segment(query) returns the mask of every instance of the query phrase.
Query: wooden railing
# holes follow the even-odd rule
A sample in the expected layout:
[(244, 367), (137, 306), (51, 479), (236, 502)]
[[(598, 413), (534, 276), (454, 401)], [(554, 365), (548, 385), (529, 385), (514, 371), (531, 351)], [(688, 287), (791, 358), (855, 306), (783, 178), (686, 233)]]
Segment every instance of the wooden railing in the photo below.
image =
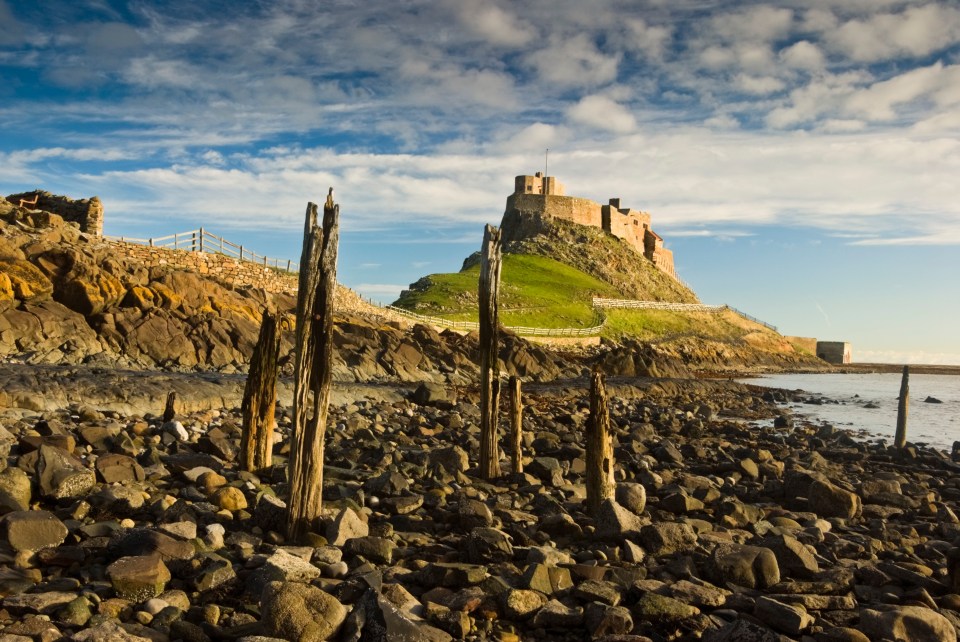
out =
[(240, 244), (236, 244), (201, 228), (194, 230), (172, 234), (166, 236), (150, 238), (120, 237), (104, 237), (113, 240), (168, 249), (213, 253), (228, 256), (243, 261), (256, 263), (283, 271), (294, 273), (298, 272), (299, 264), (290, 260), (273, 258), (258, 254)]

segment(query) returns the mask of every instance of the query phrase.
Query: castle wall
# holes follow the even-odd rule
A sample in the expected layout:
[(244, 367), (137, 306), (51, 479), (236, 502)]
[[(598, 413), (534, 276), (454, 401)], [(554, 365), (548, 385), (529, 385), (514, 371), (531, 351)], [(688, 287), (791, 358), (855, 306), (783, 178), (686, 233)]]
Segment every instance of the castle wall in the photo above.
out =
[(231, 287), (250, 286), (263, 289), (272, 293), (295, 293), (298, 286), (298, 274), (284, 272), (248, 261), (242, 261), (220, 254), (163, 248), (137, 244), (104, 238), (103, 243), (110, 244), (116, 256), (135, 260), (149, 267), (165, 266), (192, 271), (209, 277)]
[(852, 362), (852, 352), (850, 343), (846, 342), (824, 341), (818, 341), (816, 345), (816, 357), (833, 364), (848, 364)]
[(644, 243), (645, 235), (650, 223), (650, 214), (629, 210), (625, 213), (612, 205), (604, 205), (602, 209), (602, 228), (612, 235), (623, 240), (640, 254), (644, 254)]
[(508, 197), (507, 210), (515, 209), (527, 214), (559, 218), (580, 224), (596, 227), (602, 227), (602, 219), (601, 206), (597, 203), (588, 199), (566, 196), (530, 194), (514, 194)]
[(104, 215), (102, 202), (95, 196), (89, 199), (73, 200), (63, 196), (54, 195), (44, 191), (33, 191), (8, 196), (7, 200), (16, 205), (20, 205), (21, 201), (32, 201), (36, 198), (36, 204), (23, 204), (26, 209), (47, 211), (61, 216), (65, 221), (78, 223), (82, 232), (102, 237)]

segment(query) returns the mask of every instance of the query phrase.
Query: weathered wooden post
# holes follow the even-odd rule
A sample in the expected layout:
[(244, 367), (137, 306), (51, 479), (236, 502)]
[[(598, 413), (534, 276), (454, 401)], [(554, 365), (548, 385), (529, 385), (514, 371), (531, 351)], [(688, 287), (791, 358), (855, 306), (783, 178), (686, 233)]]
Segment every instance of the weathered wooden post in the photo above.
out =
[(331, 382), (331, 373), (333, 326), (332, 316), (336, 283), (339, 207), (333, 202), (332, 187), (324, 205), (322, 229), (317, 224), (317, 205), (308, 203), (300, 266), (296, 329), (295, 373), (293, 406), (294, 422), (289, 469), (290, 491), (288, 535), (291, 540), (300, 541), (313, 525), (321, 510), (324, 455), (324, 440)]
[(258, 341), (252, 355), (241, 408), (243, 417), (240, 452), (240, 464), (243, 470), (255, 472), (268, 468), (272, 463), (273, 431), (276, 401), (276, 388), (280, 347), (280, 338), (276, 315), (266, 311), (263, 315)]
[(609, 434), (609, 415), (603, 375), (598, 371), (594, 371), (591, 376), (590, 401), (590, 413), (586, 429), (586, 483), (587, 509), (592, 515), (606, 499), (613, 497), (615, 490), (613, 467), (613, 451)]
[(521, 382), (518, 376), (511, 376), (509, 380), (509, 392), (511, 416), (512, 469), (513, 473), (522, 473), (523, 469), (522, 456), (522, 417)]
[(907, 438), (907, 420), (909, 404), (909, 366), (905, 365), (903, 371), (899, 398), (895, 440), (895, 447), (900, 448), (905, 447)]
[(162, 417), (163, 421), (166, 422), (172, 421), (176, 415), (175, 407), (176, 401), (176, 391), (170, 391), (166, 399), (165, 408)]
[(498, 395), (493, 382), (499, 382), (498, 343), (499, 328), (498, 313), (498, 295), (501, 265), (501, 231), (497, 228), (487, 224), (484, 231), (479, 282), (479, 337), (481, 389), (481, 436), (479, 466), (480, 477), (489, 480), (500, 476), (499, 453), (497, 438)]

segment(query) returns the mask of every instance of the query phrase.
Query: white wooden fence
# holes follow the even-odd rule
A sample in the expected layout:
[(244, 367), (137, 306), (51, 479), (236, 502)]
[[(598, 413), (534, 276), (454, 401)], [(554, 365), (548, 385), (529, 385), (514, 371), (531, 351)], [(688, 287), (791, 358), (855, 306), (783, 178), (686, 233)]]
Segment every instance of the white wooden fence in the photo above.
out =
[(220, 254), (241, 260), (260, 264), (266, 267), (271, 267), (288, 272), (296, 272), (300, 269), (298, 263), (290, 260), (273, 258), (258, 254), (240, 244), (236, 244), (201, 228), (194, 230), (172, 234), (166, 236), (150, 238), (120, 237), (104, 237), (109, 239), (161, 248)]
[(593, 300), (593, 307), (600, 309), (645, 309), (690, 312), (700, 312), (717, 313), (727, 310), (731, 311), (746, 319), (764, 326), (776, 332), (778, 328), (745, 313), (738, 309), (728, 305), (713, 305), (634, 300), (597, 298)]
[[(587, 328), (540, 328), (521, 326), (502, 326), (507, 330), (522, 336), (569, 337), (584, 337), (598, 335), (607, 320), (603, 319), (599, 325)], [(479, 329), (479, 323), (471, 321), (456, 321), (419, 314), (390, 305), (382, 306), (391, 312), (419, 322), (440, 327), (470, 331)]]

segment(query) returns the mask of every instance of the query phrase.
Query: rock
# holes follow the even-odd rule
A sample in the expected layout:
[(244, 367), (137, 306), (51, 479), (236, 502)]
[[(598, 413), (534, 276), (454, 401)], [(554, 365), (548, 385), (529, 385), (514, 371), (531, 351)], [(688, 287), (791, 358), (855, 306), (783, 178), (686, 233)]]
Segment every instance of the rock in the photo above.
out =
[(736, 544), (719, 544), (710, 556), (710, 574), (715, 582), (722, 585), (728, 582), (752, 589), (764, 589), (780, 582), (780, 572), (776, 557), (770, 549)]
[(783, 573), (800, 578), (810, 578), (819, 572), (819, 565), (814, 555), (807, 547), (794, 537), (787, 535), (780, 535), (763, 539), (764, 547), (771, 549), (776, 556), (779, 567)]
[(770, 629), (745, 619), (738, 619), (728, 623), (720, 628), (708, 631), (702, 637), (702, 642), (783, 642), (781, 636)]
[(428, 456), (429, 464), (431, 468), (440, 468), (452, 475), (459, 473), (466, 472), (470, 466), (469, 458), (467, 452), (458, 446), (455, 445), (431, 451)]
[(360, 639), (371, 642), (392, 642), (397, 639), (406, 642), (451, 642), (451, 635), (420, 620), (415, 620), (409, 617), (383, 596), (370, 589), (365, 592), (350, 614), (345, 626), (344, 638), (354, 640)]
[(196, 551), (192, 543), (178, 540), (162, 532), (141, 528), (130, 530), (118, 536), (117, 540), (111, 544), (111, 552), (117, 556), (140, 556), (158, 553), (164, 561), (177, 560), (187, 560), (192, 558)]
[(628, 510), (637, 515), (643, 514), (646, 504), (646, 490), (642, 484), (627, 482), (622, 482), (616, 485), (615, 497), (618, 503)]
[(859, 629), (872, 640), (886, 639), (891, 640), (902, 640), (906, 642), (956, 642), (957, 636), (954, 627), (947, 618), (934, 610), (917, 606), (898, 606), (886, 611), (867, 609), (861, 610)]
[(155, 642), (152, 638), (136, 635), (129, 632), (124, 628), (116, 620), (102, 620), (94, 627), (78, 632), (71, 638), (72, 642)]
[(858, 516), (862, 510), (861, 498), (854, 493), (845, 490), (827, 482), (816, 480), (811, 483), (808, 491), (809, 509), (822, 517), (838, 517), (848, 519)]
[(526, 620), (533, 616), (548, 601), (544, 594), (534, 590), (522, 589), (510, 589), (500, 594), (500, 602), (504, 611), (504, 615), (511, 620)]
[(561, 567), (548, 566), (544, 564), (530, 564), (526, 568), (520, 581), (522, 586), (549, 596), (564, 592), (573, 586), (571, 575), (569, 569)]
[(493, 525), (494, 519), (492, 512), (486, 504), (477, 500), (464, 498), (459, 503), (458, 511), (459, 523), (462, 528), (469, 530), (478, 527), (489, 527)]
[(513, 556), (513, 548), (507, 535), (496, 529), (485, 527), (479, 527), (473, 529), (467, 539), (466, 544), (468, 560), (473, 563), (491, 563), (511, 560)]
[(618, 605), (621, 599), (621, 594), (616, 585), (611, 582), (596, 580), (585, 580), (576, 586), (573, 591), (573, 595), (585, 602), (600, 602), (612, 606)]
[(246, 497), (240, 489), (232, 486), (226, 486), (216, 490), (211, 499), (219, 508), (233, 512), (244, 510), (248, 507)]
[(586, 607), (585, 612), (585, 625), (592, 639), (602, 639), (606, 636), (624, 636), (630, 633), (634, 627), (632, 615), (627, 608), (620, 606), (603, 607), (597, 603)]
[(641, 596), (630, 609), (635, 619), (661, 625), (675, 624), (699, 614), (699, 609), (673, 598), (649, 592)]
[(328, 524), (326, 531), (326, 537), (330, 545), (340, 547), (344, 545), (348, 540), (361, 537), (365, 537), (369, 535), (369, 528), (366, 522), (362, 521), (358, 514), (350, 508), (344, 508), (336, 517), (332, 522)]
[(347, 616), (347, 610), (337, 599), (318, 588), (303, 584), (288, 582), (271, 582), (264, 590), (261, 600), (261, 610), (263, 621), (270, 634), (288, 640), (297, 640), (301, 642), (319, 642), (330, 639), (337, 633)]
[(551, 599), (535, 614), (532, 624), (536, 627), (547, 629), (567, 629), (580, 626), (583, 620), (583, 609), (579, 607), (572, 608), (555, 599)]
[(124, 455), (111, 453), (98, 457), (95, 466), (96, 470), (103, 482), (109, 484), (126, 481), (142, 481), (145, 477), (144, 470), (136, 460), (130, 457)]
[(34, 551), (59, 546), (64, 540), (68, 533), (67, 527), (54, 515), (47, 511), (24, 511), (9, 512), (3, 519), (5, 523), (7, 539), (11, 547), (17, 551), (30, 550)]
[(0, 472), (0, 515), (14, 511), (25, 511), (29, 509), (32, 496), (31, 480), (21, 468), (8, 468)]
[(675, 522), (662, 522), (648, 525), (643, 527), (640, 532), (640, 543), (649, 554), (655, 556), (667, 555), (678, 552), (686, 552), (692, 550), (697, 544), (697, 535), (688, 524)]
[(45, 445), (40, 446), (37, 468), (40, 490), (43, 495), (55, 499), (71, 498), (82, 496), (95, 486), (96, 482), (95, 473), (84, 466), (82, 462), (62, 449)]
[(434, 383), (424, 382), (414, 391), (411, 398), (414, 403), (423, 406), (443, 406), (448, 407), (456, 402), (456, 398), (451, 393), (446, 386)]
[(786, 604), (765, 596), (761, 596), (756, 599), (754, 611), (754, 615), (759, 620), (777, 630), (793, 636), (798, 636), (815, 622), (815, 618), (809, 614), (803, 606)]
[(118, 596), (122, 598), (138, 602), (160, 595), (171, 578), (171, 574), (158, 553), (149, 555), (125, 557), (114, 562), (107, 569), (107, 573)]
[(75, 592), (52, 591), (40, 593), (29, 593), (10, 596), (3, 598), (3, 608), (11, 613), (16, 615), (31, 614), (52, 614), (68, 604), (77, 597)]
[(599, 507), (595, 516), (596, 536), (600, 539), (610, 541), (620, 541), (625, 539), (639, 537), (644, 524), (637, 515), (623, 507), (613, 499), (607, 499)]
[(394, 550), (396, 546), (391, 540), (385, 538), (373, 536), (367, 536), (365, 537), (353, 538), (347, 541), (343, 548), (345, 554), (364, 557), (363, 558), (376, 564), (390, 565), (392, 562)]
[(257, 501), (257, 504), (253, 511), (253, 520), (259, 527), (265, 531), (272, 531), (276, 533), (283, 532), (287, 525), (287, 506), (281, 498), (264, 492)]
[(563, 475), (563, 470), (558, 460), (553, 457), (535, 457), (531, 463), (525, 467), (524, 471), (539, 479), (546, 485), (553, 487), (561, 487), (565, 482)]

